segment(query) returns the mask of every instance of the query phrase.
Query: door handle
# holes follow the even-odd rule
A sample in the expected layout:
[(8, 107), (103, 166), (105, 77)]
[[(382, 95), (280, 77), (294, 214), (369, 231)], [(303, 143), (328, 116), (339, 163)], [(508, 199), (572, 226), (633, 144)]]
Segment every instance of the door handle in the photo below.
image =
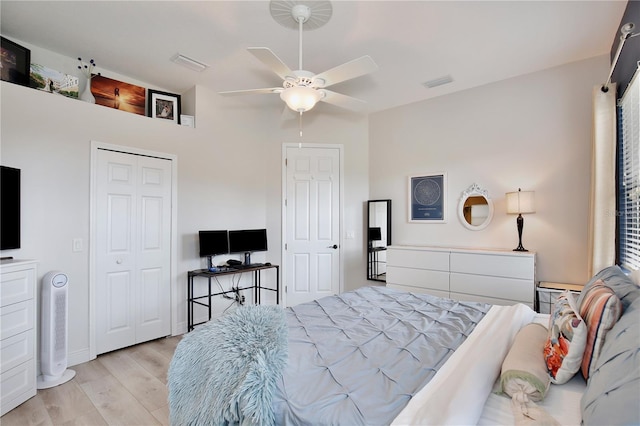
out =
[(337, 249), (338, 247), (338, 245), (334, 244), (335, 245), (329, 246), (326, 248), (330, 248)]

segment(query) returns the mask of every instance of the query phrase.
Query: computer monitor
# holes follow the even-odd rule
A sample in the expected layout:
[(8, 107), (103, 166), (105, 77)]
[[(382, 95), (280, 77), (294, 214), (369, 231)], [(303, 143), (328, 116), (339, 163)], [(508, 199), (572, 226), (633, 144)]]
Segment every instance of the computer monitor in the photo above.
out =
[(382, 240), (381, 228), (379, 227), (373, 227), (369, 228), (369, 240), (372, 241), (377, 241)]
[(206, 257), (224, 254), (228, 254), (229, 252), (228, 232), (225, 230), (207, 230), (203, 231), (199, 231), (199, 249), (200, 257)]
[(229, 253), (238, 253), (245, 252), (245, 263), (250, 262), (250, 253), (257, 251), (267, 251), (267, 234), (266, 229), (253, 229), (249, 230), (229, 230)]

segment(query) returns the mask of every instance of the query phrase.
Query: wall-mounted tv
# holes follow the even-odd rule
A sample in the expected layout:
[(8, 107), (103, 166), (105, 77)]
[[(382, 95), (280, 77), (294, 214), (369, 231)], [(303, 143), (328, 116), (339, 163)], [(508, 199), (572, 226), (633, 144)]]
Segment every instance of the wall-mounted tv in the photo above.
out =
[(21, 211), (20, 207), (21, 201), (21, 173), (20, 169), (13, 168), (4, 166), (0, 166), (0, 250), (19, 249), (21, 244)]
[(266, 229), (253, 229), (249, 230), (229, 230), (229, 252), (233, 253), (263, 251), (267, 251), (267, 234)]

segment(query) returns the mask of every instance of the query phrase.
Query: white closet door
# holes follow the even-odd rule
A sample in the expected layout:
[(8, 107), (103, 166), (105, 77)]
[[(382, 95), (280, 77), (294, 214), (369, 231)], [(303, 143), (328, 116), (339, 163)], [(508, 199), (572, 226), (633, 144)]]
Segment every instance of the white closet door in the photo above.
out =
[(95, 305), (96, 309), (96, 338), (97, 354), (106, 352), (170, 334), (170, 291), (171, 161), (99, 149), (96, 176), (96, 220), (97, 224)]

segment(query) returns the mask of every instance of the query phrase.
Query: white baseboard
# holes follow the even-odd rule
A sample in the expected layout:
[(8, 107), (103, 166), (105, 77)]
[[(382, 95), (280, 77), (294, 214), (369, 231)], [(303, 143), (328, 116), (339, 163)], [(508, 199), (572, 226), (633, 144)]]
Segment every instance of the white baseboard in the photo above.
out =
[(77, 351), (71, 352), (68, 355), (68, 366), (72, 366), (84, 363), (90, 361), (90, 355), (89, 348), (88, 348)]

